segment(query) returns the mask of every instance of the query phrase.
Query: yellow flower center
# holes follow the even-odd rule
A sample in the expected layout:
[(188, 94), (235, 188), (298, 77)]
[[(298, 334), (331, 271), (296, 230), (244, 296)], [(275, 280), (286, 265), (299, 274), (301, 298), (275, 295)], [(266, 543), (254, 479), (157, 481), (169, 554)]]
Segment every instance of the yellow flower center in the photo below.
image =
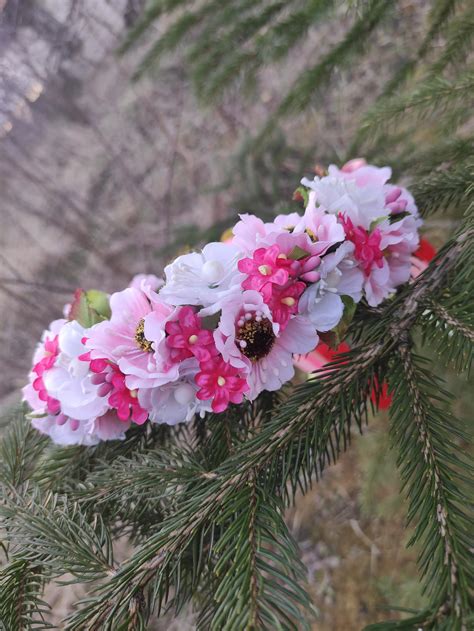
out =
[(222, 387), (223, 386), (225, 385), (226, 381), (226, 379), (224, 377), (220, 376), (217, 379), (217, 384)]
[(258, 271), (259, 271), (261, 275), (266, 276), (271, 274), (271, 270), (270, 266), (266, 265), (262, 265), (258, 267)]
[(144, 319), (142, 318), (139, 322), (136, 329), (135, 334), (135, 340), (139, 348), (146, 352), (153, 352), (152, 342), (146, 339), (144, 332)]

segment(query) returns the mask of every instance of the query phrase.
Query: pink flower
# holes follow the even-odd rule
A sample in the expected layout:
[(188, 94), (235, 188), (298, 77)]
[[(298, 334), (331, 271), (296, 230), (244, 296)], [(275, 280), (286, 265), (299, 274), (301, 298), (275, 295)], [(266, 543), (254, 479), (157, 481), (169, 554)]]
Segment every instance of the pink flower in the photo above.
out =
[(116, 363), (125, 377), (127, 386), (131, 391), (141, 387), (154, 387), (178, 379), (178, 368), (175, 362), (171, 361), (165, 342), (166, 335), (165, 328), (166, 323), (173, 314), (175, 309), (159, 300), (159, 295), (151, 302), (145, 293), (138, 289), (130, 287), (123, 291), (113, 294), (110, 299), (111, 319), (97, 324), (89, 330), (86, 345), (91, 351), (91, 359), (106, 359)]
[(259, 247), (271, 245), (275, 243), (275, 239), (279, 234), (292, 232), (301, 220), (301, 216), (296, 213), (291, 213), (287, 215), (279, 215), (271, 222), (264, 223), (262, 220), (254, 215), (246, 214), (240, 215), (240, 220), (234, 227), (232, 231), (233, 233), (232, 245), (238, 247), (241, 252), (245, 254), (250, 255)]
[(355, 259), (366, 274), (370, 272), (374, 264), (380, 268), (383, 266), (383, 254), (381, 247), (382, 233), (377, 227), (370, 233), (360, 226), (355, 227), (350, 218), (340, 215), (340, 219), (344, 227), (347, 240), (352, 242), (355, 246), (354, 253)]
[(335, 215), (323, 211), (316, 205), (317, 201), (315, 192), (311, 191), (309, 195), (308, 205), (307, 205), (304, 216), (295, 228), (295, 233), (304, 232), (309, 236), (317, 250), (316, 254), (323, 255), (332, 246), (344, 240), (344, 232), (343, 227), (339, 224)]
[(172, 361), (179, 362), (194, 356), (200, 361), (205, 361), (210, 359), (216, 352), (212, 332), (208, 330), (203, 329), (201, 325), (202, 321), (190, 306), (180, 308), (177, 314), (177, 320), (168, 321), (165, 326), (165, 330), (167, 334), (166, 344), (170, 350), (170, 356)]
[(196, 383), (200, 388), (196, 394), (197, 398), (201, 400), (206, 400), (211, 399), (212, 410), (217, 413), (224, 411), (228, 406), (230, 402), (238, 404), (242, 402), (244, 393), (248, 391), (248, 385), (245, 379), (241, 377), (239, 370), (227, 363), (221, 358), (214, 358), (214, 359), (200, 363), (200, 371), (195, 378)]
[(270, 299), (266, 301), (270, 308), (274, 322), (278, 323), (283, 330), (292, 316), (298, 313), (298, 308), (299, 298), (306, 288), (306, 284), (302, 282), (298, 281), (297, 282), (289, 283), (282, 287), (274, 286)]
[(160, 287), (164, 284), (164, 281), (153, 274), (136, 274), (133, 278), (129, 286), (133, 288), (139, 289), (145, 292), (157, 292)]
[(98, 386), (98, 396), (103, 397), (107, 397), (107, 403), (111, 408), (116, 410), (117, 416), (122, 422), (133, 421), (141, 426), (148, 418), (148, 414), (146, 410), (142, 408), (138, 400), (138, 394), (136, 390), (130, 390), (126, 384), (126, 376), (122, 373), (117, 365), (105, 360), (99, 360), (97, 359), (90, 362), (90, 368), (94, 374), (91, 379), (92, 383)]
[(383, 186), (390, 178), (393, 170), (389, 167), (377, 167), (366, 163), (365, 159), (361, 158), (357, 158), (347, 162), (340, 170), (334, 165), (329, 165), (328, 172), (330, 176), (341, 176), (352, 180), (356, 182), (357, 186), (362, 187), (374, 185), (379, 186)]
[(265, 298), (270, 299), (272, 291), (272, 285), (283, 285), (288, 281), (289, 275), (289, 268), (292, 262), (281, 250), (277, 244), (267, 248), (260, 248), (254, 251), (252, 258), (247, 258), (241, 259), (238, 263), (238, 269), (243, 273), (247, 274), (247, 278), (243, 281), (242, 286), (245, 289), (255, 290), (260, 291)]

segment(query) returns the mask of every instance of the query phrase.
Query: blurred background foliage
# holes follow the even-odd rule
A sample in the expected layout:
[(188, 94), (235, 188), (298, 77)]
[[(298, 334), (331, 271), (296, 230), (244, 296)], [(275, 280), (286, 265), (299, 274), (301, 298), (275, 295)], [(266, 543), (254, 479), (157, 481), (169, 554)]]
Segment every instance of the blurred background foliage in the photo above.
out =
[[(301, 175), (321, 165), (363, 155), (377, 164), (391, 164), (395, 176), (411, 185), (426, 217), (425, 234), (437, 247), (444, 243), (466, 213), (472, 212), (474, 196), (474, 60), (473, 56), (474, 10), (471, 2), (451, 0), (285, 0), (148, 0), (75, 1), (71, 0), (0, 0), (0, 121), (2, 216), (0, 299), (3, 316), (1, 397), (6, 408), (19, 396), (36, 338), (78, 285), (117, 290), (137, 271), (155, 272), (180, 249), (218, 238), (242, 211), (268, 216), (297, 208), (291, 197)], [(417, 578), (414, 551), (405, 550), (404, 505), (393, 457), (389, 451), (385, 417), (381, 415), (312, 492), (301, 498), (288, 517), (307, 564), (312, 595), (321, 615), (315, 627), (322, 631), (359, 629), (373, 620), (403, 615), (383, 610), (393, 604), (420, 609), (424, 604)], [(440, 368), (455, 398), (455, 413), (472, 419), (473, 399), (463, 380)], [(53, 615), (60, 617), (69, 604), (58, 592)], [(165, 625), (183, 629), (193, 624), (190, 618)]]

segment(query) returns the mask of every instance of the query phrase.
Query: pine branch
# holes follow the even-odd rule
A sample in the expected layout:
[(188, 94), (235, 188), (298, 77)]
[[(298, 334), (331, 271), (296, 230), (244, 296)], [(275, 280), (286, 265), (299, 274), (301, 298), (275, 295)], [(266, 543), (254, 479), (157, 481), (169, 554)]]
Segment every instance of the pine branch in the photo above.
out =
[(370, 121), (374, 113), (387, 102), (390, 102), (390, 98), (399, 93), (422, 64), (427, 54), (431, 49), (436, 38), (446, 27), (452, 14), (454, 14), (459, 2), (455, 0), (434, 0), (428, 18), (428, 28), (420, 45), (413, 56), (405, 61), (401, 65), (385, 85), (381, 93), (365, 115), (361, 125), (357, 131), (348, 151), (348, 157), (359, 154), (362, 146), (369, 136), (372, 143), (373, 141), (371, 135), (372, 127), (366, 125), (366, 121)]
[(309, 629), (308, 623), (303, 614), (311, 611), (311, 601), (299, 584), (304, 581), (305, 570), (299, 558), (298, 549), (289, 532), (281, 514), (282, 508), (275, 498), (271, 498), (258, 487), (255, 478), (250, 478), (248, 485), (240, 495), (234, 497), (234, 505), (230, 502), (227, 510), (232, 519), (225, 523), (222, 536), (214, 548), (214, 580), (211, 584), (211, 597), (198, 621), (198, 629), (237, 631), (244, 629)]
[(420, 206), (422, 214), (426, 215), (441, 209), (446, 212), (449, 208), (453, 207), (462, 211), (470, 207), (474, 200), (474, 161), (468, 160), (457, 165), (446, 171), (440, 170), (433, 173), (425, 177), (415, 181), (411, 189)]
[(49, 607), (41, 598), (43, 586), (42, 574), (38, 567), (23, 558), (12, 558), (10, 562), (0, 569), (0, 627), (6, 631), (23, 631), (31, 628), (37, 631), (54, 627), (44, 620), (49, 611)]
[(467, 60), (474, 41), (474, 9), (471, 7), (454, 18), (449, 24), (446, 30), (445, 41), (442, 51), (434, 63), (429, 66), (428, 72), (431, 76), (435, 76), (444, 71), (447, 66), (462, 63)]
[[(245, 83), (255, 82), (256, 74), (264, 65), (276, 62), (286, 55), (304, 35), (308, 28), (320, 19), (334, 7), (334, 0), (311, 0), (304, 8), (289, 15), (285, 20), (271, 24), (266, 24), (280, 9), (268, 10), (262, 13), (259, 21), (252, 24), (252, 31), (259, 30), (265, 23), (265, 31), (256, 36), (248, 48), (235, 50), (228, 55), (228, 59), (215, 73), (209, 86), (207, 72), (213, 70), (212, 65), (207, 64), (197, 67), (194, 78), (197, 87), (208, 101), (214, 99), (228, 87), (239, 75), (245, 77)], [(248, 33), (248, 26), (243, 25), (244, 32)], [(234, 38), (230, 35), (229, 39), (233, 42)]]
[(371, 34), (394, 5), (386, 0), (369, 0), (360, 16), (341, 42), (337, 45), (315, 65), (311, 68), (305, 70), (296, 80), (270, 120), (258, 136), (256, 144), (260, 143), (262, 139), (268, 135), (278, 121), (290, 115), (304, 110), (310, 103), (320, 89), (330, 78), (334, 70), (343, 66), (351, 60), (353, 56), (364, 50)]
[(25, 418), (24, 410), (20, 407), (7, 414), (7, 429), (0, 442), (0, 484), (5, 484), (20, 488), (31, 476), (36, 466), (38, 461), (48, 444), (48, 440), (33, 428), (29, 419)]
[[(259, 13), (237, 22), (228, 33), (226, 38), (215, 43), (207, 58), (197, 63), (194, 69), (193, 77), (198, 95), (209, 102), (226, 86), (237, 77), (247, 57), (247, 52), (238, 52), (256, 33), (274, 19), (285, 7), (287, 3), (283, 0), (278, 0), (267, 6)], [(239, 47), (236, 53), (232, 53), (227, 56), (229, 42), (238, 43)]]
[(451, 138), (442, 138), (439, 142), (435, 142), (429, 146), (421, 149), (416, 147), (416, 143), (405, 148), (403, 156), (397, 158), (396, 163), (396, 173), (409, 172), (418, 175), (428, 175), (442, 166), (449, 165), (449, 169), (455, 167), (465, 161), (474, 157), (474, 136), (471, 135), (464, 138), (455, 137)]
[(155, 43), (147, 53), (133, 76), (134, 80), (138, 79), (154, 65), (159, 59), (163, 53), (170, 52), (179, 45), (183, 38), (188, 35), (190, 31), (196, 27), (209, 15), (213, 15), (219, 7), (220, 3), (219, 0), (214, 0), (204, 4), (198, 9), (192, 13), (188, 11), (182, 14), (171, 26)]
[(0, 514), (6, 533), (6, 538), (10, 542), (13, 553), (25, 560), (42, 568), (43, 573), (51, 577), (57, 577), (69, 572), (82, 582), (94, 581), (113, 572), (113, 555), (110, 535), (101, 517), (96, 514), (91, 517), (83, 512), (77, 504), (67, 502), (67, 498), (51, 494), (44, 495), (35, 487), (28, 493), (20, 495), (10, 488), (0, 504)]
[(473, 573), (470, 565), (468, 500), (464, 490), (467, 481), (462, 472), (468, 471), (470, 466), (459, 454), (457, 439), (466, 440), (465, 435), (457, 429), (453, 418), (434, 401), (442, 401), (444, 396), (436, 378), (420, 365), (420, 360), (412, 356), (410, 338), (406, 335), (401, 338), (398, 350), (399, 364), (394, 364), (390, 379), (390, 387), (394, 394), (394, 399), (391, 409), (391, 437), (398, 451), (398, 462), (405, 491), (409, 499), (408, 522), (416, 522), (415, 532), (409, 544), (417, 542), (420, 546), (419, 563), (425, 586), (436, 606), (437, 611), (443, 610), (449, 616), (454, 628), (460, 628), (469, 611), (469, 587), (472, 583)]
[(76, 446), (64, 447), (59, 447), (46, 442), (47, 446), (42, 456), (36, 463), (31, 479), (45, 489), (60, 493), (73, 490), (85, 479), (88, 474), (104, 463), (110, 463), (119, 457), (125, 457), (136, 452), (154, 448), (159, 444), (163, 445), (169, 438), (169, 427), (148, 424), (144, 426), (135, 426), (129, 429), (125, 441), (115, 441), (103, 442), (93, 447)]
[(153, 22), (163, 15), (169, 12), (173, 12), (191, 2), (193, 0), (151, 0), (141, 19), (137, 21), (133, 28), (129, 33), (119, 52), (122, 54), (124, 53), (137, 43)]
[(419, 83), (416, 89), (406, 95), (398, 95), (381, 101), (378, 105), (368, 112), (361, 124), (361, 134), (366, 134), (370, 131), (371, 135), (382, 134), (388, 126), (398, 122), (400, 116), (405, 116), (409, 113), (425, 118), (429, 115), (451, 107), (461, 102), (464, 107), (469, 107), (474, 91), (474, 73), (472, 67), (453, 80), (444, 79), (442, 76), (430, 77)]
[(449, 310), (439, 302), (432, 301), (424, 314), (420, 323), (423, 330), (423, 342), (429, 344), (440, 355), (446, 357), (447, 363), (452, 365), (459, 372), (466, 372), (469, 376), (474, 356), (474, 313), (469, 312), (471, 292), (465, 291), (461, 295), (457, 304), (451, 304)]

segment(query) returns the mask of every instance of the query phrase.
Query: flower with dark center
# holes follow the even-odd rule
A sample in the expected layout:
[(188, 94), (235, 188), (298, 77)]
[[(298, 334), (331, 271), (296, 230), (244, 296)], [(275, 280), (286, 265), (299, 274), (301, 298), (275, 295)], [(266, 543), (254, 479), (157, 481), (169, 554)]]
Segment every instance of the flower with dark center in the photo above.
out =
[(239, 320), (236, 338), (236, 341), (242, 353), (252, 361), (256, 362), (269, 354), (273, 346), (275, 339), (272, 324), (269, 319), (258, 316), (251, 319), (244, 318)]
[(136, 328), (135, 335), (135, 340), (139, 348), (146, 352), (153, 352), (152, 343), (145, 337), (144, 328), (144, 319), (142, 318), (139, 322)]

